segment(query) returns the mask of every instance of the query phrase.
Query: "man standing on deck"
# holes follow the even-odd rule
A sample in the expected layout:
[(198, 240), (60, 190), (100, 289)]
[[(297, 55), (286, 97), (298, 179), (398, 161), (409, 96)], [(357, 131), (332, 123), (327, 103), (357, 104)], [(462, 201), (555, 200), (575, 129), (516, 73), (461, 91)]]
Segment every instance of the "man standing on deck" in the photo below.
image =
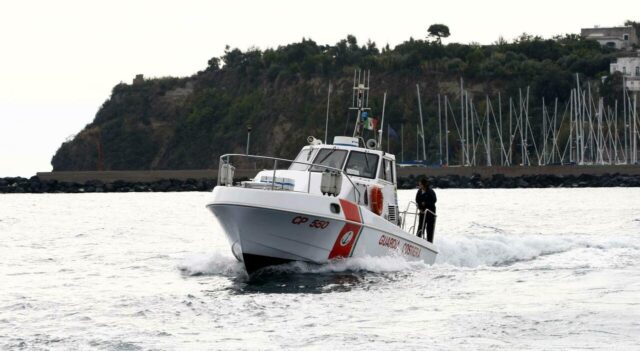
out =
[(436, 195), (432, 188), (430, 186), (429, 182), (425, 177), (419, 180), (419, 189), (416, 195), (415, 201), (419, 211), (419, 223), (417, 233), (417, 237), (423, 238), (424, 228), (426, 223), (427, 241), (432, 243), (434, 234), (436, 216), (435, 215), (436, 209), (435, 204), (437, 200)]

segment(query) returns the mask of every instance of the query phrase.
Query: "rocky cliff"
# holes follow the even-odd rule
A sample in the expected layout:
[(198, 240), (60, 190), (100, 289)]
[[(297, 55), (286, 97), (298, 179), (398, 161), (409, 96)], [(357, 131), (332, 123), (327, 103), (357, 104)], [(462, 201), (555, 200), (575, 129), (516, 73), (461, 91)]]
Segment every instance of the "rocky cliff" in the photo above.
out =
[[(546, 39), (524, 35), (513, 42), (484, 46), (440, 43), (412, 39), (392, 49), (388, 47), (380, 49), (370, 42), (360, 46), (352, 35), (334, 45), (321, 45), (309, 40), (263, 51), (228, 49), (223, 57), (210, 59), (207, 68), (189, 77), (177, 78), (136, 79), (133, 84), (117, 84), (91, 123), (71, 140), (62, 144), (51, 160), (54, 171), (79, 170), (203, 169), (216, 167), (218, 155), (231, 152), (244, 152), (247, 124), (253, 127), (251, 142), (252, 153), (294, 157), (308, 135), (324, 136), (327, 89), (330, 82), (333, 86), (330, 113), (329, 136), (349, 134), (353, 127), (353, 115), (349, 114), (353, 73), (356, 68), (371, 69), (371, 104), (376, 117), (381, 113), (383, 92), (388, 92), (385, 121), (398, 131), (404, 123), (405, 159), (415, 158), (416, 125), (419, 121), (415, 85), (420, 83), (429, 153), (433, 156), (438, 147), (437, 129), (438, 93), (457, 99), (460, 77), (464, 77), (467, 88), (482, 100), (485, 94), (495, 96), (499, 90), (504, 96), (516, 96), (519, 88), (531, 87), (532, 107), (544, 97), (566, 99), (572, 86), (573, 73), (580, 73), (585, 81), (597, 78), (607, 70), (612, 53), (593, 42), (570, 36)], [(391, 139), (391, 152), (399, 153), (399, 141)], [(456, 154), (457, 138), (451, 134), (452, 155)]]

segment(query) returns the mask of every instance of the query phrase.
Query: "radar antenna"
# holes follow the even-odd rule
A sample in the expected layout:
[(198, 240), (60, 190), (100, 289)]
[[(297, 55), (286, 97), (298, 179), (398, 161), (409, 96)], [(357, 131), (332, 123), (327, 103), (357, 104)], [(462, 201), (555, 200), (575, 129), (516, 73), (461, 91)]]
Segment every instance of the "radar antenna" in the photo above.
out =
[(357, 69), (354, 73), (354, 81), (352, 99), (352, 106), (348, 109), (357, 111), (356, 117), (357, 117), (355, 126), (353, 136), (359, 139), (362, 138), (363, 130), (365, 122), (370, 116), (371, 109), (368, 104), (369, 96), (370, 70), (364, 71)]

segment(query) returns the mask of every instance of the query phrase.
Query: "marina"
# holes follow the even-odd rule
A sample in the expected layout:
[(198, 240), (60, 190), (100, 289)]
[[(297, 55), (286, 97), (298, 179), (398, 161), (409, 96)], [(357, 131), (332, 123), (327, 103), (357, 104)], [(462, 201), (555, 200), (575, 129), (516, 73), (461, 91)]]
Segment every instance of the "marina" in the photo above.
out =
[[(529, 87), (519, 89), (517, 97), (503, 97), (499, 92), (495, 97), (471, 92), (464, 87), (464, 79), (460, 78), (460, 90), (456, 101), (447, 94), (437, 96), (438, 113), (437, 162), (432, 166), (461, 166), (465, 167), (575, 165), (638, 165), (638, 141), (640, 137), (638, 110), (638, 89), (630, 89), (623, 78), (621, 85), (622, 101), (606, 101), (592, 91), (593, 82), (581, 82), (577, 73), (575, 79), (575, 88), (571, 89), (568, 101), (558, 100), (546, 101), (542, 98), (538, 116), (532, 114)], [(427, 157), (425, 142), (420, 87), (419, 83), (416, 87), (420, 123), (417, 127), (416, 155), (421, 156), (421, 160), (434, 159)], [(401, 144), (404, 155), (404, 139)]]

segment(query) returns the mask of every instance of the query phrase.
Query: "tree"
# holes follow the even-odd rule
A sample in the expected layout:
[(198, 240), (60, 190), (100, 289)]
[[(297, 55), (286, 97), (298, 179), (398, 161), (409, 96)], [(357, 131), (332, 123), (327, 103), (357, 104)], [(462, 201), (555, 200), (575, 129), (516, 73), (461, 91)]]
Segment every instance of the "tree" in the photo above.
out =
[(216, 71), (220, 69), (220, 59), (217, 57), (212, 57), (208, 62), (208, 69), (213, 70), (211, 71)]
[(450, 32), (449, 27), (443, 24), (432, 24), (428, 29), (429, 37), (436, 37), (436, 41), (440, 44), (441, 42), (441, 38), (445, 38), (450, 36)]

